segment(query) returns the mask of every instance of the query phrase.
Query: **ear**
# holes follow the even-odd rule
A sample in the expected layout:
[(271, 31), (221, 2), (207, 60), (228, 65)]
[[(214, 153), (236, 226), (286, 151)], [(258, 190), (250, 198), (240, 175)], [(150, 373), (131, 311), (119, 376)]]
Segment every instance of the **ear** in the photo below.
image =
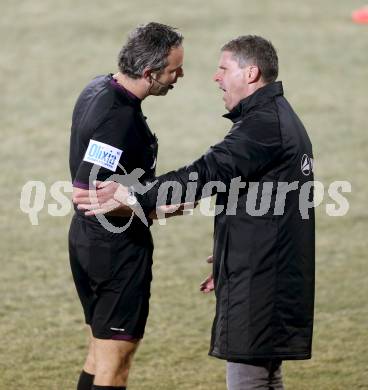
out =
[(255, 65), (251, 65), (246, 68), (246, 77), (249, 85), (250, 84), (257, 82), (258, 82), (261, 77), (261, 73), (259, 67)]
[(152, 79), (152, 70), (148, 68), (145, 68), (142, 75), (143, 77), (144, 78), (150, 82)]

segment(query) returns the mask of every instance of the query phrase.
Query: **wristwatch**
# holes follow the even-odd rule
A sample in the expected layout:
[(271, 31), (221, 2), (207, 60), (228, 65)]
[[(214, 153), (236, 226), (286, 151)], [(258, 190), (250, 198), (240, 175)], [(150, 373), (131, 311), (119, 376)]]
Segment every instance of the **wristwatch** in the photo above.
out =
[(136, 196), (134, 194), (134, 188), (131, 187), (129, 190), (129, 193), (126, 200), (128, 206), (135, 206), (138, 202)]

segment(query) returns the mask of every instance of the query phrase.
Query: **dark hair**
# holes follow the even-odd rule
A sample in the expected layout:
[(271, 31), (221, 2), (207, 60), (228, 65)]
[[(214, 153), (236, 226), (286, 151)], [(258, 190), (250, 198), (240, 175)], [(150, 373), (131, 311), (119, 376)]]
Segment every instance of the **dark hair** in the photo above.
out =
[(278, 75), (278, 57), (275, 49), (271, 42), (259, 36), (253, 35), (247, 35), (245, 36), (240, 36), (226, 43), (221, 49), (223, 51), (228, 51), (233, 53), (233, 57), (237, 60), (240, 67), (242, 68), (248, 65), (256, 65), (260, 70), (263, 80), (268, 83), (275, 81)]
[(152, 22), (137, 27), (129, 34), (127, 42), (122, 48), (118, 57), (118, 65), (121, 72), (132, 78), (137, 79), (142, 77), (144, 69), (147, 68), (159, 72), (167, 66), (167, 58), (172, 48), (181, 46), (184, 37), (173, 27), (158, 23)]

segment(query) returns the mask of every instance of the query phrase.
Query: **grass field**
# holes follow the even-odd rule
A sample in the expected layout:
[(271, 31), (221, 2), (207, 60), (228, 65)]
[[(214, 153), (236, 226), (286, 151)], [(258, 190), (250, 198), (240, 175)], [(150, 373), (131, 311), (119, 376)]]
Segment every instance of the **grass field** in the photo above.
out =
[[(50, 217), (46, 205), (55, 201), (47, 194), (44, 208), (39, 215), (39, 226), (33, 226), (19, 207), (21, 187), (29, 180), (42, 180), (48, 188), (57, 180), (69, 180), (67, 160), (71, 111), (79, 91), (95, 75), (115, 71), (115, 59), (127, 32), (137, 24), (154, 20), (178, 26), (185, 36), (185, 76), (168, 98), (150, 98), (142, 105), (152, 127), (160, 138), (159, 173), (177, 167), (197, 157), (226, 133), (230, 124), (221, 117), (224, 111), (221, 95), (211, 78), (217, 64), (220, 46), (229, 39), (240, 34), (255, 33), (269, 37), (278, 49), (285, 93), (309, 130), (314, 146), (316, 178), (326, 185), (335, 180), (349, 180), (353, 187), (349, 195), (350, 209), (345, 217), (328, 217), (325, 211), (326, 199), (317, 209), (317, 286), (314, 355), (312, 360), (303, 362), (287, 362), (284, 369), (286, 388), (290, 390), (343, 390), (368, 389), (368, 359), (367, 184), (367, 156), (368, 26), (356, 26), (350, 20), (351, 10), (362, 5), (361, 1), (246, 1), (116, 1), (21, 1), (1, 0), (1, 54), (0, 58), (1, 114), (0, 119), (1, 143), (0, 266), (0, 389), (72, 390), (84, 358), (86, 341), (81, 308), (76, 296), (69, 269), (66, 241), (71, 214), (64, 217)], [(213, 219), (198, 216), (169, 220), (167, 226), (154, 226), (153, 231), (156, 245), (151, 310), (145, 339), (137, 355), (130, 379), (129, 390), (224, 389), (224, 362), (207, 356), (211, 323), (214, 313), (214, 297), (199, 294), (199, 283), (210, 271), (204, 260), (211, 251)]]

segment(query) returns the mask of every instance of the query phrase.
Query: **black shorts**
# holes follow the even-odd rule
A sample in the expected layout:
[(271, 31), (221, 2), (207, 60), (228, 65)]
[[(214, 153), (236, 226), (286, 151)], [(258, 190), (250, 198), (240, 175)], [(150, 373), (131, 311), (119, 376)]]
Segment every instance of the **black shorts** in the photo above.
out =
[(108, 232), (96, 220), (74, 214), (69, 233), (69, 251), (71, 268), (76, 288), (84, 311), (86, 323), (90, 325), (94, 337), (104, 339), (136, 340), (143, 337), (149, 310), (150, 286), (152, 278), (152, 263), (153, 245), (150, 231), (140, 222), (128, 228), (125, 232), (117, 234)]

